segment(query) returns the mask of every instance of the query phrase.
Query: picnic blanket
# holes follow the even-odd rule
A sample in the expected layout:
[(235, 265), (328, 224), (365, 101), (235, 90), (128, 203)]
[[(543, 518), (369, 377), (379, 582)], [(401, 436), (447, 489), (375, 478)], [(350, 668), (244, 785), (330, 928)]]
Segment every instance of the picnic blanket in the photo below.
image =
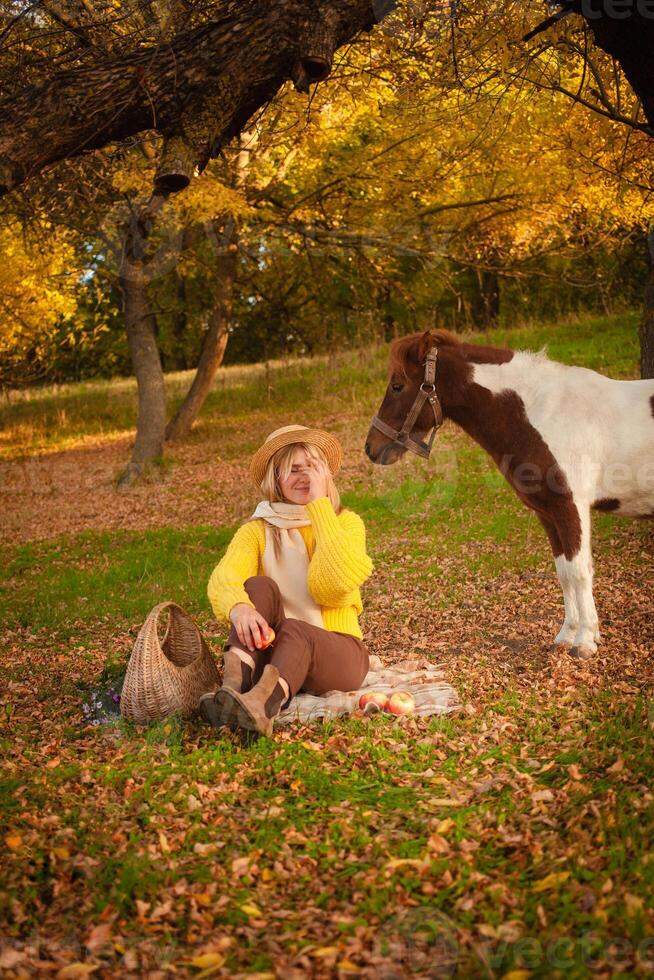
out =
[(351, 692), (333, 691), (323, 696), (316, 696), (306, 693), (297, 694), (286, 709), (280, 713), (275, 722), (276, 726), (299, 722), (305, 723), (350, 714), (357, 709), (361, 695), (367, 691), (374, 690), (389, 694), (396, 690), (408, 691), (413, 695), (415, 702), (415, 715), (424, 716), (449, 714), (460, 710), (461, 706), (455, 689), (444, 680), (442, 669), (435, 665), (419, 666), (415, 660), (406, 660), (385, 666), (378, 656), (372, 655), (370, 659), (370, 669), (360, 689)]
[[(151, 611), (139, 633), (125, 675), (115, 679), (112, 686), (90, 691), (82, 707), (87, 722), (95, 726), (116, 720), (123, 712), (128, 681), (132, 680), (131, 701), (140, 700), (143, 710), (136, 720), (140, 722), (157, 719), (177, 710), (184, 715), (196, 714), (195, 698), (182, 697), (179, 675), (184, 675), (186, 688), (198, 687), (198, 691), (217, 689), (220, 680), (212, 654), (197, 625), (182, 609), (171, 601), (158, 605)], [(277, 726), (298, 722), (304, 723), (351, 714), (358, 709), (360, 697), (364, 692), (373, 690), (389, 695), (395, 691), (406, 691), (413, 695), (416, 716), (444, 715), (458, 711), (461, 706), (455, 690), (444, 679), (442, 669), (426, 660), (404, 660), (385, 665), (377, 655), (371, 655), (369, 671), (361, 688), (355, 691), (332, 691), (323, 696), (300, 693), (293, 698), (290, 704), (276, 719)], [(164, 639), (160, 643), (157, 625), (161, 612), (168, 614), (169, 620)], [(159, 696), (162, 679), (169, 685), (163, 707)], [(197, 679), (191, 675), (198, 665)], [(207, 671), (205, 661), (210, 661), (211, 670)]]
[[(378, 656), (372, 655), (370, 659), (370, 669), (361, 688), (351, 692), (334, 691), (319, 697), (304, 693), (295, 696), (288, 707), (276, 718), (276, 726), (300, 722), (305, 723), (350, 714), (357, 709), (361, 694), (367, 691), (374, 690), (389, 694), (395, 690), (408, 690), (415, 699), (415, 715), (425, 716), (450, 714), (460, 710), (461, 706), (454, 688), (443, 679), (442, 670), (437, 666), (406, 660), (385, 666)], [(90, 693), (83, 705), (85, 720), (93, 726), (117, 721), (120, 717), (120, 699), (123, 677), (119, 677), (110, 688), (103, 687)]]

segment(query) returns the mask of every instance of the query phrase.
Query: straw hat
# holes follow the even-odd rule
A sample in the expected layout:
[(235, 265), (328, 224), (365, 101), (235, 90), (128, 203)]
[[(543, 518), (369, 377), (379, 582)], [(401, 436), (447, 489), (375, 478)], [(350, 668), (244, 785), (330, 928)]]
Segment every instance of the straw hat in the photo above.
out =
[(324, 453), (331, 473), (335, 474), (341, 466), (343, 454), (342, 446), (336, 438), (325, 431), (300, 425), (293, 424), (279, 428), (269, 434), (264, 443), (253, 456), (250, 465), (250, 475), (258, 488), (263, 481), (269, 461), (277, 451), (287, 445), (302, 442), (318, 447)]

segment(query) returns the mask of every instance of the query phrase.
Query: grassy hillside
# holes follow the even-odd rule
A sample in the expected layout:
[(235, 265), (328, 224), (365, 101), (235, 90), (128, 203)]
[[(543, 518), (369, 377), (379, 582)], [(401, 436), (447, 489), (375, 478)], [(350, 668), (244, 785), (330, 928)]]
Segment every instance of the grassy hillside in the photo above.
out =
[[(286, 413), (308, 410), (318, 418), (337, 412), (346, 405), (374, 404), (386, 373), (387, 346), (371, 349), (347, 351), (328, 357), (271, 362), (267, 365), (236, 366), (222, 369), (207, 401), (201, 432), (220, 426), (221, 437), (231, 443), (240, 426), (254, 415), (263, 421)], [(0, 458), (38, 451), (61, 449), (98, 436), (110, 438), (132, 429), (136, 419), (136, 384), (132, 378), (45, 387), (12, 393), (0, 408)], [(468, 340), (537, 351), (546, 345), (551, 358), (625, 378), (638, 376), (637, 313), (626, 313), (614, 316), (570, 321), (554, 325), (467, 335)], [(192, 379), (192, 371), (167, 374), (167, 386), (171, 413)], [(251, 448), (240, 445), (241, 452)]]

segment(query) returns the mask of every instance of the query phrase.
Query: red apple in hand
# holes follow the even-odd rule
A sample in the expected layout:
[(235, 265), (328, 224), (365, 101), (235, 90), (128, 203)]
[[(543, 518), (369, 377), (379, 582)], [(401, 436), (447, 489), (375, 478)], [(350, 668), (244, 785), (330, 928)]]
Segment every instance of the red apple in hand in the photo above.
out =
[(388, 701), (388, 697), (385, 693), (377, 691), (371, 691), (361, 694), (359, 701), (359, 708), (368, 714), (377, 712), (385, 709)]
[(396, 715), (403, 715), (412, 714), (415, 709), (415, 700), (411, 693), (404, 691), (397, 691), (392, 694), (385, 707), (386, 711)]
[(264, 650), (271, 646), (275, 639), (276, 634), (274, 630), (270, 628), (267, 638), (263, 639), (260, 647), (259, 648), (260, 650)]

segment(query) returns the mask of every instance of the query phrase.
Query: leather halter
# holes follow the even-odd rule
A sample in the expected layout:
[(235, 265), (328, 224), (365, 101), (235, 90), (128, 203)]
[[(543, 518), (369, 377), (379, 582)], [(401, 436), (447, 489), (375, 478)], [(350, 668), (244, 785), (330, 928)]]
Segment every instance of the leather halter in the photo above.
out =
[[(443, 421), (443, 412), (435, 387), (436, 365), (438, 357), (438, 350), (437, 346), (432, 346), (425, 360), (425, 375), (413, 404), (400, 430), (394, 429), (376, 415), (373, 419), (371, 425), (407, 450), (425, 458), (429, 457), (436, 433)], [(434, 425), (428, 442), (413, 440), (410, 435), (426, 401), (430, 404), (434, 417)]]

